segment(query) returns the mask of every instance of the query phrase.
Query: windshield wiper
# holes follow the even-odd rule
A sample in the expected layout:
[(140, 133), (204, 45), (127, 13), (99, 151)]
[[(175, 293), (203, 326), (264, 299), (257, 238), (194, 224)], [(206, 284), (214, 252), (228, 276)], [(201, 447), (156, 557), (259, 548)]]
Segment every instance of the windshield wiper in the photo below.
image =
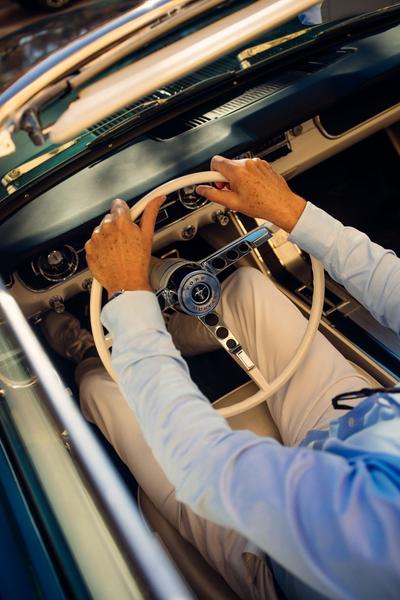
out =
[(253, 57), (263, 53), (273, 48), (284, 44), (294, 39), (304, 35), (310, 31), (310, 28), (306, 28), (280, 37), (275, 39), (270, 40), (266, 42), (258, 44), (242, 51), (236, 56), (238, 60), (242, 69), (248, 68), (252, 66), (249, 59)]
[(162, 90), (157, 90), (154, 94), (162, 92), (166, 96), (158, 98), (148, 99), (140, 103), (133, 105), (130, 112), (127, 112), (126, 118), (122, 123), (118, 114), (110, 115), (109, 120), (116, 119), (116, 124), (103, 133), (97, 135), (95, 139), (86, 146), (90, 149), (109, 141), (114, 137), (119, 136), (139, 123), (143, 123), (147, 120), (153, 118), (155, 113), (162, 109), (175, 107), (182, 103), (186, 102), (189, 97), (196, 97), (198, 105), (204, 101), (202, 95), (211, 89), (222, 84), (229, 84), (236, 80), (237, 76), (237, 71), (230, 71), (224, 73), (193, 84), (168, 96), (168, 86)]

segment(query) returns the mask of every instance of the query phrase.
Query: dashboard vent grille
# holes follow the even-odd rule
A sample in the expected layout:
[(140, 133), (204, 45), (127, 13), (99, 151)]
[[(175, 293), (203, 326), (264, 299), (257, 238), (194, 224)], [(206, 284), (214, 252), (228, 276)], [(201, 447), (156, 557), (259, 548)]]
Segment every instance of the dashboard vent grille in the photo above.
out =
[(211, 121), (219, 119), (248, 106), (253, 103), (263, 99), (283, 89), (287, 84), (282, 82), (272, 81), (254, 87), (244, 92), (238, 96), (221, 105), (214, 108), (202, 114), (195, 115), (188, 118), (177, 118), (172, 122), (161, 125), (152, 132), (153, 137), (164, 140), (172, 138), (185, 132), (199, 127)]
[(88, 132), (97, 137), (107, 133), (111, 130), (128, 121), (137, 114), (143, 112), (146, 108), (156, 104), (157, 101), (168, 98), (208, 79), (219, 76), (237, 68), (237, 59), (233, 56), (228, 56), (220, 59), (211, 64), (168, 85), (163, 90), (157, 90), (152, 94), (116, 112), (92, 126), (88, 128)]
[(204, 116), (211, 120), (225, 116), (242, 108), (247, 106), (252, 103), (265, 98), (281, 90), (284, 86), (283, 84), (276, 82), (269, 82), (250, 89), (239, 96), (212, 110), (205, 114)]
[(96, 123), (94, 126), (89, 127), (87, 131), (93, 134), (97, 137), (106, 133), (112, 129), (124, 123), (137, 113), (142, 111), (146, 104), (153, 104), (158, 98), (156, 93), (151, 96), (145, 97), (139, 102), (129, 105)]

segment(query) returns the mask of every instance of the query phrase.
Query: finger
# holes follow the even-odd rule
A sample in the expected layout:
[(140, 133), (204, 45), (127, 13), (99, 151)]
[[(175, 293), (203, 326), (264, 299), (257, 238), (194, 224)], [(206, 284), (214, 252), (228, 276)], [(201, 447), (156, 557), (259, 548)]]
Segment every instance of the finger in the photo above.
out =
[(101, 228), (102, 227), (98, 226), (93, 230), (91, 238), (92, 242), (97, 240), (101, 233)]
[(200, 195), (215, 203), (221, 204), (230, 208), (236, 211), (238, 204), (238, 199), (237, 194), (227, 189), (219, 190), (211, 186), (200, 185), (196, 187), (196, 192)]
[(217, 155), (212, 158), (211, 163), (211, 169), (217, 171), (230, 180), (235, 171), (237, 167), (234, 161), (231, 160), (218, 155)]
[(256, 159), (256, 162), (257, 166), (262, 172), (267, 173), (269, 174), (272, 170), (272, 168), (270, 164), (266, 161), (260, 159)]
[(215, 187), (218, 189), (226, 189), (230, 190), (230, 186), (229, 182), (215, 182)]
[(167, 196), (163, 196), (152, 199), (146, 207), (143, 213), (140, 224), (140, 228), (149, 240), (153, 238), (155, 225), (158, 213), (160, 208), (162, 204), (165, 200)]
[(100, 230), (106, 228), (106, 230), (113, 221), (113, 216), (109, 213), (105, 215), (100, 224)]
[(91, 240), (88, 240), (85, 244), (84, 248), (87, 256), (91, 255), (93, 250), (92, 245), (92, 244)]
[(131, 222), (130, 210), (128, 204), (124, 200), (120, 199), (116, 199), (112, 202), (111, 211), (111, 215), (117, 218), (121, 218), (130, 222)]

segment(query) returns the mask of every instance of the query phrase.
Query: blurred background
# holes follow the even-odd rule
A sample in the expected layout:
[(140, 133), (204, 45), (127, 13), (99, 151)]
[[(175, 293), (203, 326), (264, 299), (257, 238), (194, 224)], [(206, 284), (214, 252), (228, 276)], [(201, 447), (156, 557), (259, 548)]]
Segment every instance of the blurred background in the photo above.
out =
[[(94, 4), (96, 0), (0, 0), (0, 37), (4, 36), (45, 17), (55, 12), (62, 12), (66, 13), (76, 7)], [(376, 9), (384, 6), (388, 6), (396, 3), (396, 0), (325, 0), (322, 4), (322, 19), (326, 21)], [(132, 0), (132, 6), (140, 2), (137, 0)]]
[(54, 9), (49, 8), (47, 13), (39, 7), (35, 7), (35, 0), (26, 0), (23, 7), (15, 1), (11, 0), (0, 0), (0, 37), (5, 36), (15, 30), (30, 24), (44, 17), (54, 11), (58, 5), (66, 5), (62, 10), (66, 12), (74, 6), (89, 4), (93, 4), (95, 0), (76, 0), (73, 2), (70, 0), (49, 0), (50, 4), (54, 5)]

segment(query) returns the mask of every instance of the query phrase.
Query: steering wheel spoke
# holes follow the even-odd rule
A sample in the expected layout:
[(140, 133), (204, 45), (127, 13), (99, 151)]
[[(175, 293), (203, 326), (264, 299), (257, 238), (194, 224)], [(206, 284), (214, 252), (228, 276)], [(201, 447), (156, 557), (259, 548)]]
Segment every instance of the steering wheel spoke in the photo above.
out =
[(201, 262), (201, 267), (216, 275), (235, 263), (266, 242), (272, 235), (271, 231), (264, 224), (219, 250), (215, 252)]
[(264, 399), (269, 396), (271, 388), (270, 384), (261, 372), (252, 359), (243, 348), (239, 340), (227, 326), (222, 317), (218, 312), (214, 310), (206, 315), (198, 318), (218, 342), (231, 357), (246, 373), (254, 382), (258, 387), (259, 391), (256, 395), (251, 398), (259, 404), (260, 398)]
[(218, 342), (228, 353), (245, 371), (249, 372), (255, 368), (255, 364), (245, 351), (244, 351), (240, 342), (227, 326), (220, 315), (215, 310), (205, 315), (198, 318)]

